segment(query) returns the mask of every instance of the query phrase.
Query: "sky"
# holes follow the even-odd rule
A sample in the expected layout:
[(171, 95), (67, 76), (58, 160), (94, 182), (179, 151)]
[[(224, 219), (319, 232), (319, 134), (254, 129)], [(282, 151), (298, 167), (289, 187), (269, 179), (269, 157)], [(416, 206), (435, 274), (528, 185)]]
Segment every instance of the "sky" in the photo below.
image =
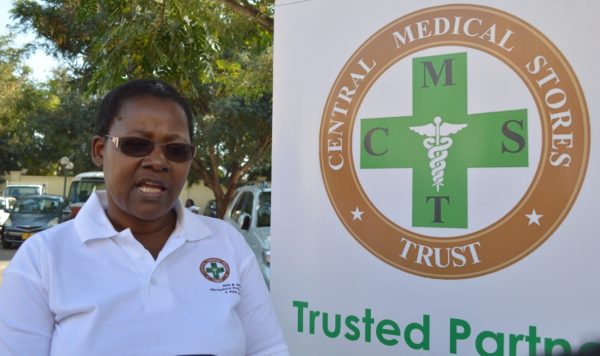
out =
[[(51, 56), (46, 54), (43, 50), (38, 50), (30, 56), (26, 62), (32, 69), (32, 78), (40, 83), (47, 80), (51, 74), (51, 70), (59, 64), (59, 62)], [(0, 0), (0, 32), (3, 36), (10, 32), (7, 26), (13, 22), (10, 18), (10, 14), (9, 12), (13, 5), (13, 0)], [(35, 35), (30, 33), (28, 34), (20, 34), (16, 37), (15, 42), (16, 45), (20, 45), (35, 40)]]

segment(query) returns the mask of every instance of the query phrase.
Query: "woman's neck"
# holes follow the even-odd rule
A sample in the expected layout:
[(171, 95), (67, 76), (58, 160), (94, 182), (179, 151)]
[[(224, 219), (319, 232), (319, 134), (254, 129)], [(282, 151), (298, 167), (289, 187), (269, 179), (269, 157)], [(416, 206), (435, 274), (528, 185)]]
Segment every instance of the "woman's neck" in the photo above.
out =
[(130, 221), (119, 221), (111, 217), (109, 211), (106, 212), (107, 216), (117, 231), (121, 231), (127, 228), (131, 230), (132, 234), (151, 254), (155, 260), (175, 228), (177, 219), (176, 211), (172, 209), (165, 216), (153, 221), (139, 221), (136, 219), (127, 219)]

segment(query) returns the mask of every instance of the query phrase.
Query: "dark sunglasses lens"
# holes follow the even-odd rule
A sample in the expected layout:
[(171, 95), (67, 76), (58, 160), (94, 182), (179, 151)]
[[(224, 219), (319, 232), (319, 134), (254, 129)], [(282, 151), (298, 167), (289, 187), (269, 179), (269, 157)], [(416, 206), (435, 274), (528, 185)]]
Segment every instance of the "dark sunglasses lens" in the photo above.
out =
[(142, 157), (147, 155), (151, 153), (154, 147), (154, 145), (152, 141), (140, 138), (120, 138), (120, 148), (123, 153), (135, 157)]
[(184, 162), (189, 160), (193, 158), (194, 152), (194, 146), (188, 144), (178, 143), (170, 143), (165, 145), (165, 155), (169, 160), (177, 162)]

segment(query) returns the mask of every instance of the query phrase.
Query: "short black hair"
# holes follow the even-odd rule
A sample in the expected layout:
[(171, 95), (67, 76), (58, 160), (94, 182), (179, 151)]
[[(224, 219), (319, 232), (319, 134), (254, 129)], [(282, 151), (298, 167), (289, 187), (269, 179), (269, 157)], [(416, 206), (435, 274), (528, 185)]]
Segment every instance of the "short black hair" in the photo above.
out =
[(96, 120), (95, 134), (102, 137), (108, 134), (110, 128), (114, 122), (117, 114), (125, 102), (134, 98), (147, 97), (147, 96), (171, 100), (179, 104), (185, 113), (188, 123), (190, 140), (193, 141), (193, 115), (190, 107), (186, 99), (172, 86), (164, 82), (157, 79), (136, 79), (125, 83), (113, 89), (104, 96), (97, 111)]

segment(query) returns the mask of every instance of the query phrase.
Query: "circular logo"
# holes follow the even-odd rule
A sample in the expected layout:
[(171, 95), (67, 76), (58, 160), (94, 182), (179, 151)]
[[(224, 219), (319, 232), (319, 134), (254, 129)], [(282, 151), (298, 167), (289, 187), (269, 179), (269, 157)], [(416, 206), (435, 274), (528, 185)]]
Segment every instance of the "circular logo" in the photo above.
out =
[(589, 119), (584, 97), (574, 72), (560, 51), (539, 31), (520, 19), (497, 9), (473, 5), (445, 5), (420, 10), (393, 21), (373, 35), (352, 55), (339, 74), (330, 92), (323, 113), (320, 132), (320, 157), (322, 174), (327, 192), (338, 217), (355, 239), (378, 258), (399, 269), (421, 276), (446, 279), (475, 277), (496, 271), (518, 261), (540, 246), (561, 224), (575, 201), (586, 172), (589, 153)]
[(213, 282), (218, 283), (224, 282), (229, 276), (230, 272), (230, 268), (228, 264), (224, 260), (217, 258), (206, 258), (200, 265), (199, 269), (202, 275), (207, 279)]

